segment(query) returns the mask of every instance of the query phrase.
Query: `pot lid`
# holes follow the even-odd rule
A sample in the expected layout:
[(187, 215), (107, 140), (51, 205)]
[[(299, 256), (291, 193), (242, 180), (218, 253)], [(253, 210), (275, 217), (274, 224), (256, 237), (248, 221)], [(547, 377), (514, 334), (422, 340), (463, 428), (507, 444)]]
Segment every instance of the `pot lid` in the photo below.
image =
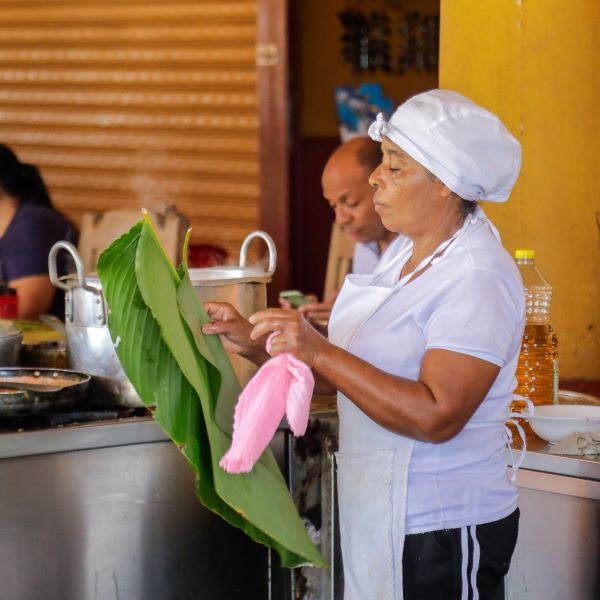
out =
[(197, 268), (189, 269), (190, 278), (194, 286), (200, 285), (207, 286), (229, 285), (247, 283), (269, 283), (272, 279), (271, 274), (259, 268), (234, 266), (221, 266), (217, 267)]

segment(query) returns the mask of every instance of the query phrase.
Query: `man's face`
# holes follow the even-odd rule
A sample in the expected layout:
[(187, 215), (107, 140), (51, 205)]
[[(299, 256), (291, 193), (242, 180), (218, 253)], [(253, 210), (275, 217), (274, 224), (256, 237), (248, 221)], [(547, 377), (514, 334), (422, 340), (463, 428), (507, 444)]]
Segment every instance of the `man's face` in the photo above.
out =
[(356, 241), (364, 243), (373, 242), (378, 242), (385, 238), (389, 233), (383, 226), (380, 218), (374, 210), (373, 202), (374, 188), (369, 185), (368, 178), (370, 173), (352, 157), (337, 157), (337, 160), (330, 160), (323, 171), (322, 180), (323, 194), (334, 211), (336, 223)]

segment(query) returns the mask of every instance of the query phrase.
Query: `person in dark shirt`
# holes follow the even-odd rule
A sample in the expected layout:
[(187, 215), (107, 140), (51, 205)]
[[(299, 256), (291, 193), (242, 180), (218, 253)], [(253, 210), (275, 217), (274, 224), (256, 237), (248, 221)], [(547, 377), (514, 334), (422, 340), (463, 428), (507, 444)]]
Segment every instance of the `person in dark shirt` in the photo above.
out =
[(39, 171), (35, 166), (21, 162), (8, 146), (0, 144), (0, 260), (2, 267), (2, 275), (12, 288), (16, 288), (19, 298), (19, 319), (35, 319), (41, 314), (51, 313), (62, 318), (64, 314), (64, 296), (51, 283), (48, 274), (48, 254), (55, 241), (66, 240), (76, 244), (78, 234), (66, 218), (55, 209)]

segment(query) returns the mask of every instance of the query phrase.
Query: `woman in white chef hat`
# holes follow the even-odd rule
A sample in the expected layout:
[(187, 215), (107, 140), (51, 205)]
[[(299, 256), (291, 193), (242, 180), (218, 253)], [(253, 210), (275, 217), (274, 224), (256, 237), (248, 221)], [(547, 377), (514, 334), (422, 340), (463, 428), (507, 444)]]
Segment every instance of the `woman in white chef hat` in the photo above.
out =
[(339, 451), (337, 455), (341, 537), (346, 600), (492, 599), (509, 565), (516, 541), (518, 526), (517, 489), (507, 476), (504, 450), (508, 440), (504, 425), (515, 386), (515, 373), (524, 324), (524, 293), (516, 265), (501, 244), (496, 230), (479, 207), (478, 200), (507, 201), (520, 170), (521, 146), (495, 115), (454, 91), (434, 90), (410, 98), (398, 108), (388, 123), (379, 117), (368, 133), (381, 143), (383, 158), (369, 180), (376, 189), (374, 204), (386, 228), (412, 238), (412, 244), (380, 265), (373, 275), (349, 275), (334, 305), (327, 339), (318, 334), (297, 312), (273, 308), (251, 316), (251, 340), (247, 339), (250, 326), (230, 306), (207, 304), (214, 323), (205, 327), (205, 333), (221, 333), (226, 344), (260, 364), (266, 358), (264, 347), (256, 342), (269, 332), (281, 331), (272, 341), (272, 355), (288, 351), (308, 364), (316, 375), (318, 392), (338, 391)]

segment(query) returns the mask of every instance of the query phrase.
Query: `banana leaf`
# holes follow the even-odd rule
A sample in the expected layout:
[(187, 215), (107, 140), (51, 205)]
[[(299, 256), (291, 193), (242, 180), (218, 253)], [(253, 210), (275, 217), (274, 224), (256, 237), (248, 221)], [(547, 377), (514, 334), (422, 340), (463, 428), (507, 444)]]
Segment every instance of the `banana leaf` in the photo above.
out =
[(268, 448), (250, 473), (235, 475), (224, 472), (217, 464), (230, 445), (234, 407), (241, 389), (227, 355), (217, 336), (203, 336), (200, 325), (209, 321), (193, 287), (185, 264), (177, 272), (169, 262), (147, 216), (103, 252), (98, 260), (98, 272), (109, 309), (109, 328), (123, 369), (146, 405), (153, 408), (153, 416), (187, 459), (196, 476), (196, 493), (203, 504), (233, 525), (240, 528), (256, 541), (271, 547), (279, 553), (283, 566), (294, 567), (307, 564), (326, 566), (325, 561), (308, 536), (272, 452)]

